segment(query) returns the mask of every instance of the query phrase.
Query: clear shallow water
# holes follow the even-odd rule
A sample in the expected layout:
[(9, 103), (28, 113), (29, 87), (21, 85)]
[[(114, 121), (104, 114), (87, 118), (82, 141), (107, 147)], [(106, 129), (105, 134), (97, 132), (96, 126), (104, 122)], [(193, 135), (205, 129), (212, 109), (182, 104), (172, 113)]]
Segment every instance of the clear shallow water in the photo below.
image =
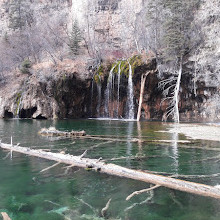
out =
[[(21, 219), (25, 220), (34, 219), (38, 220), (59, 219), (101, 219), (100, 212), (110, 198), (112, 199), (107, 214), (108, 219), (142, 220), (175, 219), (181, 220), (198, 219), (220, 219), (220, 204), (219, 200), (199, 196), (168, 189), (162, 187), (155, 190), (153, 195), (147, 193), (136, 196), (129, 201), (125, 201), (126, 197), (134, 191), (150, 187), (149, 184), (127, 179), (125, 179), (76, 168), (65, 174), (65, 165), (60, 165), (43, 173), (38, 173), (43, 169), (53, 164), (55, 162), (14, 153), (12, 158), (3, 159), (8, 153), (0, 149), (0, 211), (6, 211), (13, 220)], [(146, 155), (148, 158), (137, 160), (126, 159), (114, 161), (113, 163), (132, 168), (137, 169), (188, 175), (201, 174), (211, 174), (220, 172), (220, 161), (207, 158), (217, 156), (220, 152), (209, 150), (190, 148), (183, 148), (185, 144), (179, 144), (175, 141), (185, 139), (183, 135), (155, 132), (160, 130), (164, 130), (171, 125), (154, 122), (145, 122), (141, 123), (120, 121), (80, 120), (47, 121), (25, 120), (0, 120), (0, 139), (6, 143), (10, 143), (10, 137), (13, 136), (13, 143), (19, 142), (21, 146), (25, 146), (43, 149), (50, 149), (54, 152), (64, 151), (74, 155), (79, 155), (92, 146), (102, 143), (100, 146), (88, 151), (87, 157), (109, 159), (124, 156)], [(52, 126), (62, 130), (85, 130), (88, 134), (97, 135), (112, 135), (124, 140), (133, 137), (139, 137), (145, 140), (160, 139), (173, 140), (173, 143), (166, 144), (158, 143), (143, 143), (117, 142), (107, 143), (103, 141), (96, 140), (62, 139), (42, 137), (36, 133), (42, 128)], [(199, 182), (211, 185), (220, 184), (220, 177), (189, 179), (191, 181)], [(199, 141), (189, 146), (215, 148), (220, 148), (219, 142)], [(153, 198), (146, 203), (141, 203), (149, 197)]]

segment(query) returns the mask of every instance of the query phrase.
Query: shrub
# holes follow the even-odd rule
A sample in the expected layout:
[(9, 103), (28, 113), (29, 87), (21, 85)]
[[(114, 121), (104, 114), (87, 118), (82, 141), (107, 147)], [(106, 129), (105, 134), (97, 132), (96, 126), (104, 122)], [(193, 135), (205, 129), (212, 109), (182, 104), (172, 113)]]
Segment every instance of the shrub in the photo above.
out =
[(25, 74), (30, 74), (30, 69), (32, 65), (30, 60), (29, 59), (25, 59), (22, 63), (21, 66), (20, 71)]

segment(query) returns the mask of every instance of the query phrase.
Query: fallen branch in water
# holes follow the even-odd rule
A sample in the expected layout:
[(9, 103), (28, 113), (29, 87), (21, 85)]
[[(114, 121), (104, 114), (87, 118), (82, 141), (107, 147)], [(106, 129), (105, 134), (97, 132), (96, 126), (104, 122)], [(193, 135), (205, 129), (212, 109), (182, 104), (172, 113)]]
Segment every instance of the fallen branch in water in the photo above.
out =
[(179, 178), (192, 179), (207, 178), (216, 177), (220, 176), (220, 173), (217, 173), (205, 175), (201, 174), (202, 175), (189, 175), (177, 174), (162, 172), (153, 171), (145, 170), (145, 172), (150, 172), (148, 173), (163, 175), (168, 176), (174, 178)]
[[(82, 139), (91, 139), (95, 140), (108, 141), (105, 143), (116, 142), (122, 142), (141, 143), (139, 142), (146, 143), (172, 143), (175, 141), (171, 140), (146, 140), (141, 139), (138, 137), (129, 137), (125, 136), (101, 135), (87, 135), (85, 131), (76, 131), (66, 132), (57, 130), (53, 127), (48, 128), (50, 129), (44, 128), (39, 131), (39, 133), (40, 135), (52, 137), (56, 136), (61, 137), (70, 137)], [(190, 144), (193, 142), (186, 140), (178, 140), (177, 143), (182, 144)], [(96, 147), (100, 145), (98, 144), (99, 145), (92, 146), (91, 149), (95, 148)]]
[(110, 205), (111, 199), (109, 199), (106, 205), (101, 211), (102, 218), (103, 217), (107, 216), (106, 215), (106, 213)]
[(84, 131), (74, 131), (68, 132), (56, 130), (55, 127), (50, 127), (49, 129), (45, 128), (42, 128), (39, 132), (39, 134), (46, 136), (57, 136), (72, 137), (72, 136), (74, 137), (78, 137), (85, 136), (86, 134), (86, 132)]
[(154, 192), (152, 191), (148, 191), (150, 192), (150, 196), (148, 197), (147, 198), (147, 199), (139, 203), (135, 203), (132, 205), (128, 207), (124, 210), (126, 212), (134, 208), (135, 206), (140, 205), (146, 204), (152, 200), (154, 195)]
[(175, 204), (177, 204), (182, 210), (183, 208), (183, 206), (181, 202), (179, 200), (178, 202), (178, 198), (177, 200), (174, 192), (175, 191), (171, 191), (170, 194), (171, 197)]
[(1, 214), (3, 218), (3, 220), (11, 220), (11, 219), (6, 212), (1, 212)]
[(113, 142), (115, 141), (106, 141), (108, 142), (103, 142), (92, 146), (88, 148), (88, 150), (92, 150), (101, 146), (102, 145), (108, 144)]
[(66, 154), (47, 152), (40, 150), (36, 150), (28, 148), (18, 146), (14, 146), (10, 144), (5, 144), (0, 142), (0, 147), (7, 150), (22, 153), (24, 154), (56, 161), (59, 162), (80, 167), (92, 169), (101, 172), (99, 173), (104, 173), (121, 177), (124, 177), (136, 180), (163, 186), (169, 188), (182, 191), (199, 195), (204, 196), (220, 199), (220, 189), (216, 187), (206, 185), (187, 181), (176, 179), (159, 175), (157, 175), (127, 168), (113, 164), (107, 164), (103, 162), (98, 159), (80, 158), (80, 156), (74, 156)]
[(145, 192), (148, 192), (155, 189), (160, 187), (160, 185), (156, 185), (154, 186), (153, 186), (147, 189), (139, 190), (141, 191), (136, 191), (129, 195), (126, 199), (126, 200), (130, 200), (133, 196), (138, 195)]
[(76, 197), (75, 196), (76, 199), (91, 209), (96, 216), (97, 214), (98, 213), (96, 209), (82, 199), (80, 199)]
[(163, 157), (159, 155), (153, 155), (151, 156), (125, 156), (114, 158), (101, 160), (104, 162), (109, 161), (125, 160), (124, 159), (136, 160), (134, 159), (138, 160), (152, 158), (154, 158)]
[(62, 162), (58, 162), (54, 164), (53, 165), (46, 168), (40, 171), (40, 173), (44, 172), (50, 169), (55, 167), (61, 163)]
[(195, 160), (192, 162), (198, 162), (212, 160), (219, 160), (220, 158), (220, 154), (218, 155), (213, 157), (209, 157), (204, 159), (199, 160)]
[(11, 153), (12, 152), (8, 152), (8, 154), (3, 158), (1, 159), (3, 160), (7, 159), (10, 155)]

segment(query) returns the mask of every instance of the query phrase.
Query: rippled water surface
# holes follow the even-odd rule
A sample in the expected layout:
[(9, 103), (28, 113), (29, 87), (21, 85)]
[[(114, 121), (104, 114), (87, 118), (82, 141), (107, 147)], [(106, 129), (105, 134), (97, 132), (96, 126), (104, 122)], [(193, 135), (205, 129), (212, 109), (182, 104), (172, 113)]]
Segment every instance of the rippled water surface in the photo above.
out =
[[(61, 164), (41, 174), (41, 170), (55, 163), (55, 162), (14, 153), (12, 160), (10, 157), (4, 158), (9, 152), (0, 149), (0, 212), (7, 212), (12, 219), (18, 220), (81, 219), (103, 219), (100, 212), (105, 206), (109, 199), (112, 199), (106, 214), (106, 219), (147, 220), (153, 219), (158, 220), (162, 219), (179, 220), (203, 219), (220, 220), (220, 200), (198, 196), (161, 187), (150, 193), (144, 193), (134, 197), (129, 201), (125, 201), (126, 197), (134, 191), (150, 187), (147, 183), (107, 175), (83, 169), (74, 168), (67, 170), (65, 165)], [(204, 141), (194, 141), (190, 144), (180, 144), (177, 140), (185, 140), (185, 136), (175, 133), (157, 132), (166, 130), (172, 124), (164, 124), (157, 122), (134, 122), (99, 120), (67, 120), (53, 121), (21, 120), (0, 120), (0, 139), (5, 143), (10, 143), (12, 135), (14, 144), (20, 143), (20, 146), (49, 150), (56, 152), (64, 151), (69, 154), (80, 155), (88, 148), (87, 158), (102, 158), (106, 160), (113, 158), (126, 157), (122, 159), (117, 159), (110, 162), (135, 169), (148, 170), (166, 173), (168, 176), (173, 174), (186, 175), (207, 175), (204, 177), (195, 176), (181, 178), (191, 181), (212, 185), (220, 184), (220, 178), (217, 174), (214, 178), (211, 174), (220, 173), (220, 142)], [(93, 139), (49, 138), (39, 136), (38, 132), (41, 128), (52, 126), (64, 131), (79, 130), (85, 130), (88, 134), (114, 138), (122, 141), (97, 140)], [(138, 138), (146, 142), (133, 143), (128, 141), (132, 138)], [(170, 140), (170, 143), (150, 142), (152, 140)], [(132, 159), (133, 156), (142, 156), (142, 159)]]

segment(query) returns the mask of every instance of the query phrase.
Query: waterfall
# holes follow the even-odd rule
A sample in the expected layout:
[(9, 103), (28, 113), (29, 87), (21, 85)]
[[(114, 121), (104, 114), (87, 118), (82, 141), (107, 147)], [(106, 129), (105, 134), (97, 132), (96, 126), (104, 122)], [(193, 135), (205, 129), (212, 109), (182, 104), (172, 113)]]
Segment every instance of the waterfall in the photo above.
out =
[[(97, 83), (97, 87), (98, 97), (98, 102), (96, 112), (97, 112), (97, 116), (100, 117), (100, 113), (101, 101), (101, 87), (102, 89), (101, 83), (100, 83), (101, 84)], [(100, 76), (99, 75), (100, 82), (101, 82)]]
[(15, 114), (15, 118), (19, 118), (20, 108), (21, 108), (22, 96), (20, 96), (17, 101), (17, 106)]
[(115, 64), (112, 69), (110, 71), (108, 79), (107, 86), (105, 93), (105, 100), (104, 113), (104, 117), (110, 117), (109, 110), (110, 106), (110, 102), (112, 101), (113, 92), (114, 88), (114, 78), (113, 73), (114, 69), (116, 66)]
[(127, 118), (130, 119), (134, 119), (134, 102), (133, 98), (134, 98), (133, 88), (132, 73), (132, 67), (130, 63), (128, 61), (129, 67), (129, 71), (128, 86), (128, 92), (127, 90), (128, 95), (127, 100)]
[(120, 83), (121, 69), (121, 63), (120, 61), (118, 68), (118, 85), (117, 100), (117, 118), (119, 118), (119, 111), (120, 97)]
[(91, 112), (91, 116), (93, 116), (93, 100), (94, 86), (94, 76), (92, 79), (91, 95), (91, 107), (90, 105)]

